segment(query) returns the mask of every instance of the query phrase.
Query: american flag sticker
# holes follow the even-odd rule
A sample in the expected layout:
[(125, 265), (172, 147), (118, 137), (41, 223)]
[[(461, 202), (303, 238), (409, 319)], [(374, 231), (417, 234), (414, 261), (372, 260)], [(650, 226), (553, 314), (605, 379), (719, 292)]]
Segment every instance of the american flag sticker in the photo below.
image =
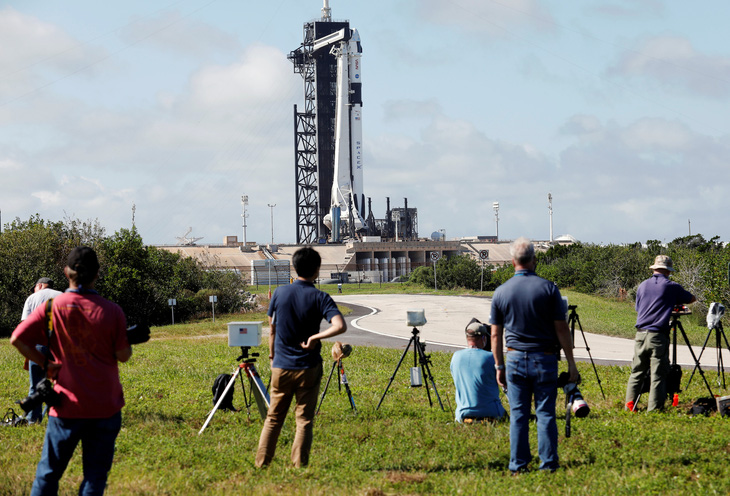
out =
[(239, 330), (239, 335), (243, 335), (247, 334), (248, 330), (248, 328), (246, 327), (240, 327)]

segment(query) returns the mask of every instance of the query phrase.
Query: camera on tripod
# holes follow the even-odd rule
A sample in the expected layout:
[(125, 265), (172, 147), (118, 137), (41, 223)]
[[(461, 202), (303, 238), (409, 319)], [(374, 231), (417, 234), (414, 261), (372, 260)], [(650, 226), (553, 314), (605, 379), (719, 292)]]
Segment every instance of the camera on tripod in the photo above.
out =
[(558, 378), (558, 387), (562, 388), (566, 396), (566, 403), (569, 404), (572, 412), (576, 417), (583, 418), (589, 415), (590, 409), (587, 403), (584, 399), (578, 387), (578, 383), (574, 382), (569, 382), (569, 372), (562, 372)]
[(675, 305), (672, 310), (671, 316), (676, 317), (683, 315), (690, 315), (692, 312), (690, 308), (685, 305)]
[(725, 312), (725, 306), (720, 303), (716, 302), (712, 302), (709, 307), (706, 319), (708, 329), (714, 329), (718, 327)]
[[(424, 309), (412, 309), (407, 311), (407, 326), (415, 328), (426, 324), (425, 311)], [(420, 387), (423, 385), (421, 368), (415, 364), (410, 370), (411, 387)], [(422, 345), (425, 351), (425, 344)], [(424, 355), (428, 360), (428, 356)]]

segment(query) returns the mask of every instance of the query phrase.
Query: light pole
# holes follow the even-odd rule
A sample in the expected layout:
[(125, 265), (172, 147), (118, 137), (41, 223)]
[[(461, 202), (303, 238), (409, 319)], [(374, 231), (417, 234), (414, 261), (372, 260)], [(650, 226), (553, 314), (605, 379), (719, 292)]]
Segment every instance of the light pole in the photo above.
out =
[(248, 204), (248, 196), (244, 194), (241, 198), (242, 210), (242, 215), (241, 213), (242, 221), (242, 247), (245, 251), (247, 239), (246, 238), (246, 219), (248, 215), (246, 211), (246, 208)]
[(553, 212), (552, 201), (552, 197), (551, 193), (548, 193), (548, 208), (549, 212), (550, 228), (550, 242), (552, 243), (554, 238), (553, 235)]
[(273, 246), (274, 242), (274, 223), (273, 208), (277, 205), (275, 204), (268, 204), (269, 209), (270, 207), (271, 217), (271, 243)]
[(499, 202), (493, 202), (493, 208), (495, 213), (496, 233), (497, 242), (499, 239), (499, 228), (498, 230), (499, 222), (499, 218), (498, 214), (499, 210)]

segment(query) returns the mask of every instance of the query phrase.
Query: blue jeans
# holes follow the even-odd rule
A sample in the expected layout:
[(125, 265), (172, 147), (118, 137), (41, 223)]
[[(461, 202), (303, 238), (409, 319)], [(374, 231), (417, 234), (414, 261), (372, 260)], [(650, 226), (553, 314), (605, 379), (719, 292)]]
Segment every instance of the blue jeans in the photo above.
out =
[(104, 494), (108, 473), (112, 465), (116, 439), (121, 427), (121, 411), (108, 418), (98, 419), (84, 419), (49, 417), (41, 459), (38, 465), (30, 496), (53, 495), (58, 493), (59, 482), (77, 445), (81, 440), (82, 446), (83, 480), (79, 490), (79, 495), (86, 496)]
[[(43, 366), (32, 361), (29, 361), (28, 365), (29, 373), (29, 395), (30, 395), (36, 392), (35, 385), (46, 377), (46, 372)], [(42, 419), (47, 408), (43, 409), (43, 404), (39, 404), (25, 416), (30, 423), (40, 422)], [(36, 349), (49, 359), (52, 359), (52, 355), (46, 346), (40, 345), (36, 345)]]
[(558, 450), (558, 435), (556, 419), (557, 380), (558, 374), (557, 355), (538, 352), (508, 351), (506, 355), (506, 375), (510, 408), (510, 456), (509, 469), (514, 472), (524, 470), (532, 459), (529, 442), (529, 426), (532, 400), (533, 396), (537, 421), (538, 452), (541, 462), (539, 469), (544, 470), (554, 470), (559, 467)]

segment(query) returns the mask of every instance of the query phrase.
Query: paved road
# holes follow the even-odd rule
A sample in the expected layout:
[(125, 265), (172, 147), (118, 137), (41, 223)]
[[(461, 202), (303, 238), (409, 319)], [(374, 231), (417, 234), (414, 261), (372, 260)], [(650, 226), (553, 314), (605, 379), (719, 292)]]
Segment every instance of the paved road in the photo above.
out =
[[(464, 328), (471, 318), (475, 317), (486, 323), (489, 319), (491, 300), (485, 297), (416, 295), (337, 295), (333, 296), (334, 300), (353, 309), (353, 313), (347, 317), (348, 331), (343, 340), (353, 345), (367, 345), (400, 348), (405, 348), (412, 335), (412, 329), (406, 325), (406, 310), (424, 308), (427, 322), (420, 330), (420, 339), (427, 344), (427, 350), (451, 351), (465, 347)], [(589, 352), (596, 364), (629, 365), (633, 356), (633, 340), (590, 333), (584, 328), (582, 334), (576, 329), (574, 354), (577, 360), (589, 361)], [(700, 358), (703, 370), (716, 369), (718, 360), (716, 350), (708, 347)], [(684, 367), (694, 367), (695, 363), (688, 348), (683, 345), (677, 345), (677, 362)], [(730, 366), (730, 351), (722, 349), (723, 362)], [(698, 346), (694, 351), (698, 354), (700, 350)]]

